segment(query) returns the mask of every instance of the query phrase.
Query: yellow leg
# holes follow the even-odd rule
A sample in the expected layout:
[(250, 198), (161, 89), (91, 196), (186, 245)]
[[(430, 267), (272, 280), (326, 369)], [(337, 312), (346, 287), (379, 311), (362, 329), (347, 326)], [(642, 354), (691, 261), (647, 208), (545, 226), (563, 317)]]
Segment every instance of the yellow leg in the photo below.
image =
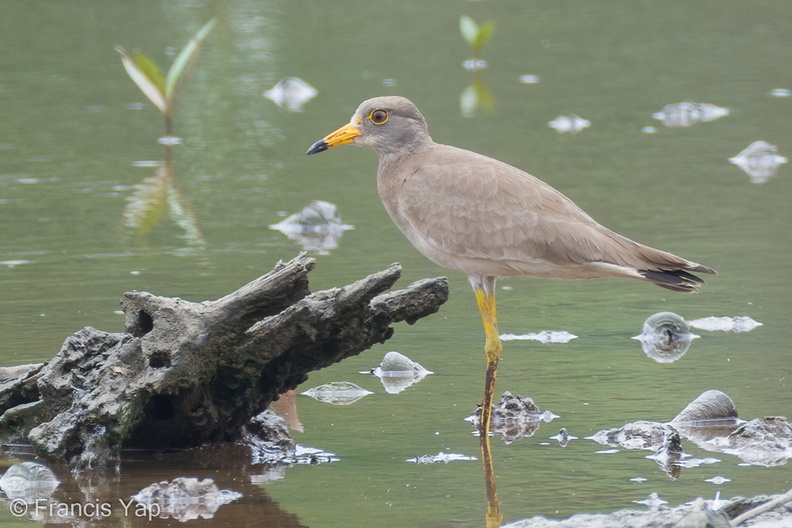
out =
[(482, 288), (476, 288), (475, 293), (478, 306), (481, 314), (485, 332), (485, 352), (487, 364), (485, 379), (485, 385), (482, 403), (479, 429), (482, 436), (487, 436), (490, 430), (492, 401), (498, 364), (502, 349), (497, 324), (497, 317), (495, 296), (492, 291), (486, 291)]
[(503, 517), (501, 511), (497, 495), (489, 434), (491, 422), (492, 402), (499, 358), (502, 350), (502, 345), (499, 337), (495, 296), (494, 291), (494, 279), (488, 279), (472, 281), (478, 305), (482, 318), (486, 335), (485, 350), (487, 365), (485, 380), (485, 387), (482, 402), (479, 427), (481, 452), (485, 475), (485, 483), (487, 495), (487, 507), (486, 524), (487, 528), (500, 526)]

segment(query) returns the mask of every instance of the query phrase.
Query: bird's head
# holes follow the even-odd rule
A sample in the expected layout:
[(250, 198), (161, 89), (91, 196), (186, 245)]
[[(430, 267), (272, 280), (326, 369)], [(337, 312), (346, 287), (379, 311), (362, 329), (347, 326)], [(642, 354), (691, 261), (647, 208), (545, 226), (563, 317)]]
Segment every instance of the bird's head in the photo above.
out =
[(307, 151), (308, 155), (324, 151), (335, 146), (352, 143), (356, 145), (371, 148), (381, 156), (401, 153), (414, 150), (427, 142), (431, 143), (426, 122), (416, 106), (406, 98), (395, 96), (386, 96), (369, 99), (360, 104), (349, 123), (316, 142)]

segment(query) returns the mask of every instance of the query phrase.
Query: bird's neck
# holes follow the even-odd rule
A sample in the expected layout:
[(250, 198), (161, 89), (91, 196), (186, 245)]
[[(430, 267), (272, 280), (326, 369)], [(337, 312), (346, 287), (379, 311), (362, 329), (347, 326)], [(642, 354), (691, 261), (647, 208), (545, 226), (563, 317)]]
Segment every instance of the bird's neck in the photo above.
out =
[(390, 145), (386, 148), (377, 149), (377, 153), (379, 158), (379, 162), (380, 170), (389, 165), (397, 165), (403, 162), (410, 157), (420, 155), (436, 145), (428, 136), (418, 141), (400, 145)]

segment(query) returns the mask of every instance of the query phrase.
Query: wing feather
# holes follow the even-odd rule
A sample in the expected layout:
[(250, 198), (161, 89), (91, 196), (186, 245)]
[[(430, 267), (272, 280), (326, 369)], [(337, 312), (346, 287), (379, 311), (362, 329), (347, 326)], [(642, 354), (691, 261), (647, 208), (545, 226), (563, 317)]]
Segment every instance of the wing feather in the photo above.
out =
[(408, 166), (391, 167), (387, 163), (381, 164), (379, 179), (380, 195), (394, 222), (427, 257), (441, 265), (469, 273), (469, 263), (490, 264), (494, 275), (543, 275), (538, 271), (532, 274), (531, 269), (568, 269), (599, 263), (614, 265), (601, 267), (600, 276), (613, 275), (617, 266), (635, 270), (665, 270), (695, 264), (674, 255), (639, 244), (603, 227), (563, 194), (535, 177), (507, 164), (472, 152), (443, 145), (436, 146), (412, 157)]

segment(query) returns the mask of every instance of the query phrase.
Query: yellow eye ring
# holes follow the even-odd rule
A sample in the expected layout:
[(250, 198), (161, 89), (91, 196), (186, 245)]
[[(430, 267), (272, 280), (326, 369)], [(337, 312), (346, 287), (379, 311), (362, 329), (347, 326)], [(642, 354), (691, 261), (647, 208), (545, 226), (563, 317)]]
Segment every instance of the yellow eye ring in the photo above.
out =
[(387, 110), (381, 109), (374, 109), (367, 117), (373, 123), (377, 125), (381, 125), (387, 122), (389, 118), (389, 114)]

